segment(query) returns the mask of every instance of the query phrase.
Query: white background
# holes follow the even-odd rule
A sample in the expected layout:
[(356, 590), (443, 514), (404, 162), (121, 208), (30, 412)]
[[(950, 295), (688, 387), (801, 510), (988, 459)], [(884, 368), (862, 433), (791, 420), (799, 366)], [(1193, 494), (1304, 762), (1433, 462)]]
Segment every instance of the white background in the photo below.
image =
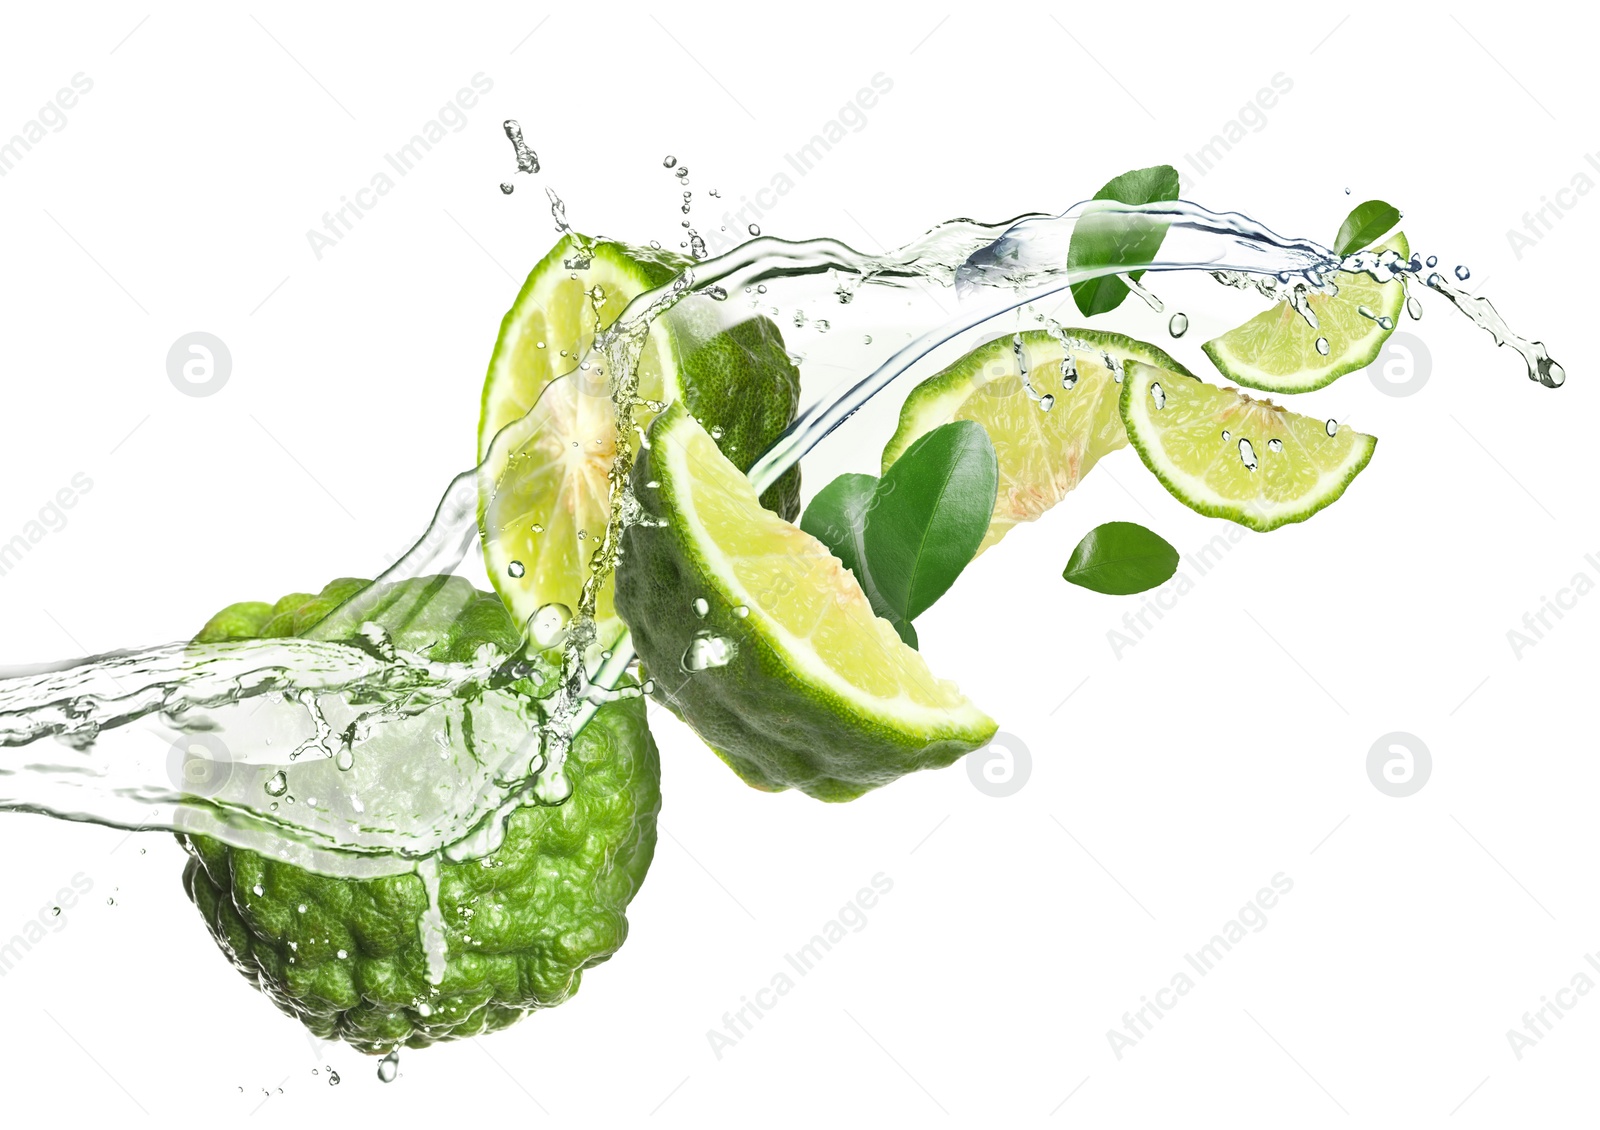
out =
[[(1326, 241), (1353, 202), (1379, 195), (1403, 207), (1414, 248), (1466, 264), (1514, 325), (1548, 341), (1572, 378), (1559, 393), (1527, 383), (1516, 359), (1435, 301), (1417, 327), (1432, 358), (1427, 386), (1398, 399), (1359, 373), (1295, 405), (1382, 436), (1376, 459), (1340, 504), (1305, 525), (1245, 539), (1134, 647), (1115, 655), (1106, 634), (1135, 603), (1072, 589), (1058, 575), (1077, 537), (1104, 519), (1141, 520), (1191, 552), (1220, 530), (1182, 507), (1124, 450), (1040, 525), (1015, 532), (919, 624), (926, 654), (1031, 751), (1031, 772), (1014, 796), (986, 796), (962, 767), (919, 775), (845, 807), (750, 791), (658, 709), (666, 797), (659, 851), (626, 947), (566, 1005), (483, 1040), (407, 1054), (393, 1086), (346, 1047), (317, 1048), (229, 968), (181, 891), (175, 842), (17, 815), (0, 821), (0, 937), (10, 937), (80, 873), (94, 888), (0, 983), (0, 1103), (8, 1126), (46, 1117), (321, 1124), (507, 1118), (534, 1125), (1168, 1124), (1200, 1118), (1254, 1126), (1573, 1124), (1593, 1114), (1600, 994), (1588, 996), (1518, 1061), (1505, 1036), (1600, 950), (1592, 683), (1600, 597), (1588, 597), (1518, 659), (1505, 635), (1600, 553), (1590, 489), (1595, 392), (1590, 279), (1600, 194), (1587, 196), (1519, 259), (1506, 237), (1599, 146), (1589, 38), (1557, 7), (1468, 8), (957, 6), (890, 15), (865, 5), (501, 7), (475, 12), (321, 5), (11, 8), (1, 38), (0, 137), (11, 135), (79, 71), (94, 87), (1, 181), (0, 541), (81, 471), (94, 481), (69, 518), (0, 582), (0, 665), (186, 637), (218, 607), (378, 570), (421, 529), (444, 482), (472, 458), (480, 381), (500, 316), (553, 235), (541, 188), (558, 187), (576, 227), (639, 240), (676, 238), (677, 190), (660, 163), (671, 152), (727, 200), (755, 191), (878, 71), (894, 88), (762, 223), (769, 234), (897, 245), (940, 219), (1062, 209), (1128, 167), (1186, 160), (1281, 71), (1294, 87), (1190, 192), (1198, 200)], [(320, 262), (304, 236), (479, 71), (495, 84), (467, 120)], [(895, 883), (868, 920), (719, 1061), (705, 1037), (878, 871)], [(1116, 1058), (1106, 1037), (1279, 871), (1294, 889), (1141, 1043)], [(167, 347), (193, 329), (221, 336), (235, 364), (221, 393), (193, 399), (167, 381)], [(1368, 780), (1367, 750), (1389, 731), (1414, 733), (1432, 750), (1432, 776), (1415, 796), (1393, 799)], [(1206, 334), (1254, 310), (1242, 297), (1190, 280), (1196, 329), (1172, 348), (1200, 372)], [(546, 170), (503, 197), (513, 158), (498, 123), (519, 117)], [(1130, 304), (1103, 322), (1168, 344), (1159, 320)], [(861, 424), (866, 464), (888, 429)]]

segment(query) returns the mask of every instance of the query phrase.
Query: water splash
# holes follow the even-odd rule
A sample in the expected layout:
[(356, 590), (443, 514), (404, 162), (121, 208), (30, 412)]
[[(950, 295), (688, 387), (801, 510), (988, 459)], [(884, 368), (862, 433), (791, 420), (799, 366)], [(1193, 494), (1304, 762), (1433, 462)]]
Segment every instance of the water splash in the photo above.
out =
[[(998, 224), (951, 220), (896, 251), (870, 256), (832, 238), (792, 242), (759, 236), (712, 260), (700, 242), (691, 265), (656, 289), (638, 296), (527, 412), (495, 436), (484, 464), (453, 479), (423, 537), (378, 580), (383, 583), (455, 571), (476, 543), (478, 499), (499, 487), (486, 468), (504, 466), (548, 426), (563, 390), (603, 372), (618, 437), (606, 480), (612, 506), (605, 530), (589, 530), (594, 546), (577, 608), (542, 608), (525, 628), (537, 648), (558, 647), (537, 707), (512, 685), (531, 676), (528, 654), (451, 665), (383, 648), (376, 633), (342, 643), (372, 610), (372, 590), (352, 598), (303, 639), (159, 647), (18, 672), (0, 680), (0, 806), (127, 827), (161, 827), (209, 835), (333, 875), (395, 874), (427, 867), (440, 852), (462, 859), (494, 849), (505, 816), (521, 803), (559, 804), (571, 791), (563, 772), (564, 753), (633, 659), (626, 636), (594, 667), (595, 608), (625, 525), (641, 519), (627, 479), (644, 432), (634, 424), (638, 364), (653, 323), (685, 301), (715, 303), (710, 293), (764, 295), (770, 282), (808, 278), (855, 295), (865, 287), (955, 293), (958, 306), (810, 405), (749, 473), (762, 491), (885, 388), (948, 342), (1087, 278), (1128, 272), (1197, 271), (1290, 303), (1312, 321), (1307, 296), (1336, 290), (1338, 272), (1363, 272), (1382, 282), (1415, 278), (1423, 265), (1388, 252), (1340, 256), (1311, 241), (1281, 237), (1247, 217), (1181, 201), (1136, 207), (1088, 201), (1061, 215), (1031, 214)], [(1149, 263), (1068, 270), (1066, 249), (1078, 218), (1109, 209), (1160, 219), (1168, 231), (1159, 255)], [(1457, 290), (1434, 273), (1425, 283), (1527, 361), (1531, 377), (1555, 388), (1565, 375), (1540, 344), (1514, 335), (1487, 300)], [(707, 634), (685, 652), (686, 670), (714, 669), (732, 642)], [(450, 743), (441, 761), (436, 734), (469, 731), (477, 740)], [(546, 188), (557, 227), (570, 233), (561, 199)], [(1070, 355), (1060, 368), (1061, 388), (1070, 391), (1078, 375)], [(1035, 389), (1024, 365), (1025, 383), (1042, 410), (1055, 398)], [(567, 266), (586, 267), (589, 252), (581, 240)], [(1255, 449), (1240, 438), (1240, 459), (1254, 467)]]
[[(503, 124), (503, 128), (514, 149), (518, 173), (537, 174), (540, 170), (538, 155), (525, 143), (520, 124), (515, 120), (507, 120)], [(509, 191), (503, 184), (502, 191)]]
[(1522, 356), (1527, 366), (1529, 378), (1549, 388), (1559, 388), (1565, 383), (1566, 375), (1564, 368), (1552, 358), (1543, 342), (1530, 340), (1513, 333), (1488, 298), (1469, 293), (1447, 282), (1435, 272), (1427, 278), (1426, 285), (1440, 294), (1478, 326), (1488, 332), (1497, 346), (1509, 346)]
[(551, 215), (555, 222), (556, 230), (564, 234), (570, 233), (571, 229), (566, 217), (565, 204), (553, 187), (547, 185), (545, 191), (550, 204)]

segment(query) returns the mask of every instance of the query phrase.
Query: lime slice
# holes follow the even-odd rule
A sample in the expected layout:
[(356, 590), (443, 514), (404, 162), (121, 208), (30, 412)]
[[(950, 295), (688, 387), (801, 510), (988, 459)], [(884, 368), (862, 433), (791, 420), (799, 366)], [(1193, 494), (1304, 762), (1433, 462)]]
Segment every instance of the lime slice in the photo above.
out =
[[(1315, 330), (1286, 300), (1202, 346), (1222, 375), (1244, 386), (1269, 392), (1290, 393), (1321, 389), (1341, 376), (1371, 364), (1398, 321), (1406, 299), (1401, 282), (1381, 283), (1364, 273), (1335, 272), (1333, 279), (1339, 289), (1336, 295), (1313, 294), (1307, 300), (1319, 323)], [(1375, 250), (1393, 250), (1403, 257), (1409, 255), (1409, 246), (1403, 233), (1397, 233)], [(1326, 342), (1327, 354), (1318, 348), (1318, 340)]]
[[(568, 235), (534, 268), (503, 322), (484, 388), (479, 433), (479, 459), (487, 458), (496, 433), (541, 402), (530, 442), (517, 451), (498, 453), (499, 463), (489, 469), (494, 492), (479, 501), (486, 570), (492, 582), (518, 622), (524, 624), (545, 604), (577, 609), (590, 558), (603, 539), (610, 514), (608, 476), (615, 453), (615, 413), (603, 373), (575, 369), (591, 350), (596, 333), (612, 323), (632, 298), (676, 274), (670, 263), (643, 258), (614, 243), (592, 244)], [(658, 402), (680, 396), (677, 368), (665, 324), (653, 327), (638, 366), (640, 396)], [(610, 644), (620, 635), (609, 584), (599, 594), (596, 609), (597, 643)], [(557, 382), (546, 401), (539, 400), (553, 380), (569, 372), (573, 375)]]
[[(884, 451), (882, 465), (885, 472), (918, 437), (953, 420), (974, 420), (985, 428), (996, 450), (1001, 475), (994, 516), (978, 552), (995, 543), (1018, 523), (1034, 521), (1071, 491), (1104, 454), (1127, 445), (1118, 405), (1120, 389), (1115, 369), (1135, 360), (1186, 373), (1182, 365), (1157, 347), (1116, 333), (1073, 328), (1055, 332), (1036, 330), (998, 338), (976, 348), (913, 389), (902, 407), (898, 429)], [(1023, 367), (1035, 395), (1029, 396), (1023, 382)]]
[(682, 406), (672, 405), (655, 422), (634, 471), (634, 487), (647, 519), (627, 528), (622, 544), (626, 565), (617, 575), (617, 608), (632, 630), (633, 643), (652, 681), (652, 693), (677, 713), (748, 783), (771, 791), (793, 787), (826, 801), (848, 800), (913, 770), (947, 765), (991, 738), (996, 724), (967, 700), (953, 683), (934, 676), (919, 652), (903, 644), (889, 623), (877, 617), (854, 577), (824, 544), (761, 506), (750, 483)]
[(1306, 417), (1230, 388), (1220, 388), (1185, 374), (1134, 362), (1128, 364), (1119, 405), (1129, 438), (1144, 462), (1173, 495), (1200, 514), (1228, 519), (1262, 532), (1307, 519), (1337, 499), (1370, 459), (1377, 439), (1346, 427)]
[[(615, 412), (603, 358), (589, 355), (597, 332), (609, 326), (638, 294), (669, 282), (690, 261), (658, 251), (568, 234), (532, 271), (502, 327), (485, 383), (479, 434), (479, 459), (491, 458), (479, 509), (485, 564), (496, 590), (522, 625), (547, 605), (576, 610), (592, 557), (602, 543), (610, 516), (609, 478), (616, 450)], [(743, 468), (749, 466), (792, 420), (798, 399), (798, 377), (774, 324), (760, 317), (725, 326), (723, 306), (708, 297), (690, 296), (653, 324), (638, 364), (638, 396), (655, 403), (682, 399), (717, 433), (724, 448)], [(597, 649), (613, 644), (624, 628), (613, 612), (610, 580), (598, 592), (595, 612)], [(798, 470), (770, 489), (765, 501), (791, 515), (798, 506)], [(490, 446), (500, 430), (517, 421), (519, 443)], [(647, 425), (652, 414), (642, 404), (634, 408), (634, 424)]]

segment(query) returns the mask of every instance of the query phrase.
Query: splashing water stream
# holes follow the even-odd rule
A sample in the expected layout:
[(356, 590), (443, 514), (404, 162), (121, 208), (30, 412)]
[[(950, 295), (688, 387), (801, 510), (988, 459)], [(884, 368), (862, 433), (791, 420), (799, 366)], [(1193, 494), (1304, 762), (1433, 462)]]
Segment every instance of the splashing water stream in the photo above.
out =
[[(1524, 359), (1530, 379), (1557, 388), (1566, 376), (1541, 343), (1514, 335), (1490, 302), (1424, 271), (1422, 259), (1362, 251), (1342, 259), (1315, 242), (1281, 237), (1240, 213), (1218, 213), (1181, 201), (1136, 207), (1087, 201), (1060, 215), (1030, 214), (996, 225), (951, 220), (897, 251), (870, 256), (834, 239), (753, 238), (716, 259), (699, 259), (664, 286), (638, 296), (560, 381), (574, 381), (591, 363), (609, 375), (617, 422), (616, 454), (607, 477), (612, 508), (566, 631), (551, 695), (537, 706), (511, 686), (531, 673), (533, 658), (483, 652), (471, 662), (444, 664), (396, 649), (372, 613), (375, 590), (356, 594), (302, 639), (164, 645), (0, 674), (0, 807), (116, 826), (201, 833), (328, 874), (361, 877), (415, 870), (436, 884), (438, 855), (465, 859), (494, 850), (509, 811), (525, 803), (559, 804), (571, 790), (561, 771), (566, 749), (630, 664), (633, 655), (626, 636), (591, 670), (595, 604), (624, 528), (639, 517), (627, 477), (644, 432), (634, 424), (636, 369), (653, 322), (691, 296), (720, 303), (741, 292), (758, 297), (781, 280), (814, 279), (843, 302), (867, 286), (953, 292), (960, 302), (866, 372), (856, 371), (804, 410), (748, 475), (762, 491), (896, 379), (959, 336), (1092, 277), (1138, 270), (1208, 272), (1220, 282), (1289, 301), (1314, 325), (1306, 295), (1336, 289), (1335, 271), (1358, 271), (1384, 282), (1419, 280)], [(425, 533), (378, 581), (391, 582), (456, 571), (477, 538), (477, 501), (496, 486), (487, 467), (504, 466), (546, 425), (549, 393), (496, 436), (484, 464), (452, 479)], [(1087, 213), (1132, 212), (1167, 225), (1159, 256), (1149, 263), (1070, 271), (1065, 265), (1072, 228)], [(531, 154), (507, 122), (522, 173), (538, 170)], [(567, 230), (561, 200), (547, 188), (557, 226)], [(716, 666), (710, 642), (693, 658), (700, 668)], [(1064, 393), (1076, 383), (1069, 356), (1060, 373)], [(1173, 315), (1173, 336), (1188, 328), (1185, 315)], [(430, 967), (442, 969), (443, 953), (429, 948)], [(1041, 410), (1055, 397), (1032, 388)]]

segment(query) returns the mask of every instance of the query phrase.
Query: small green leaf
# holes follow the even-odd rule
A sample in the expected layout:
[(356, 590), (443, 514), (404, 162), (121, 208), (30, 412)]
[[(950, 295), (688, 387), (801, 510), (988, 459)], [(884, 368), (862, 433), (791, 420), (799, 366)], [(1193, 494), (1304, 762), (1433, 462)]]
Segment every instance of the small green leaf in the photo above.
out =
[(914, 620), (943, 594), (977, 553), (993, 514), (998, 486), (998, 465), (993, 445), (982, 426), (973, 421), (954, 421), (926, 433), (908, 448), (879, 481), (864, 527), (863, 545), (874, 581), (887, 606), (905, 621)]
[(856, 577), (865, 590), (869, 581), (864, 568), (865, 553), (862, 540), (866, 512), (871, 508), (872, 498), (878, 482), (875, 476), (864, 474), (843, 474), (834, 479), (811, 500), (800, 520), (801, 529), (824, 543)]
[(1335, 242), (1334, 250), (1341, 258), (1361, 249), (1371, 246), (1391, 231), (1400, 223), (1401, 215), (1392, 205), (1380, 200), (1368, 200), (1351, 211), (1342, 224)]
[(1159, 586), (1171, 578), (1176, 571), (1180, 557), (1175, 548), (1159, 535), (1139, 524), (1127, 522), (1109, 522), (1094, 528), (1080, 542), (1072, 554), (1062, 576), (1069, 582), (1108, 595), (1130, 595)]
[[(1082, 268), (1144, 263), (1152, 260), (1159, 249), (1167, 227), (1167, 222), (1119, 212), (1089, 213), (1082, 216), (1074, 227), (1068, 249), (1068, 268)], [(1126, 172), (1104, 185), (1093, 199), (1137, 205), (1179, 198), (1179, 175), (1171, 165), (1160, 165)], [(1086, 317), (1116, 309), (1130, 291), (1125, 282), (1114, 273), (1074, 283), (1071, 288), (1077, 307)], [(1136, 279), (1144, 272), (1132, 271), (1129, 276)]]
[(883, 599), (869, 570), (864, 543), (864, 534), (868, 514), (873, 508), (878, 479), (868, 474), (842, 474), (824, 487), (809, 503), (800, 521), (801, 529), (824, 543), (857, 579), (877, 615), (889, 621), (908, 646), (917, 647), (917, 637), (910, 623)]

